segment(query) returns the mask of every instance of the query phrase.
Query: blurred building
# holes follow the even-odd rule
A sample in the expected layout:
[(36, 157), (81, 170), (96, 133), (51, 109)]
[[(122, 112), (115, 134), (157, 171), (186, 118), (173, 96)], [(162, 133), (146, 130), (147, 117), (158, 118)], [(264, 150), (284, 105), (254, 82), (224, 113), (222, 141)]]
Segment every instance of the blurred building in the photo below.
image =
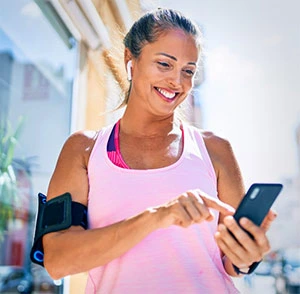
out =
[[(62, 145), (71, 132), (81, 129), (98, 129), (116, 120), (121, 114), (123, 110), (114, 111), (120, 104), (129, 86), (126, 75), (123, 57), (123, 38), (135, 19), (145, 11), (138, 0), (26, 0), (22, 1), (14, 0), (1, 3), (0, 20), (0, 124), (8, 123), (12, 129), (16, 127), (20, 118), (24, 118), (22, 129), (15, 152), (14, 167), (21, 196), (20, 207), (15, 208), (16, 221), (11, 223), (0, 244), (0, 266), (13, 265), (23, 267), (32, 272), (39, 286), (35, 286), (35, 293), (39, 293), (45, 288), (52, 293), (61, 292), (61, 288), (50, 286), (49, 277), (37, 267), (32, 265), (29, 259), (29, 252), (32, 242), (37, 203), (37, 193), (42, 192), (46, 194), (49, 181)], [(185, 118), (196, 125), (201, 127), (201, 98), (197, 89), (203, 80), (203, 71), (198, 72), (195, 90), (187, 100), (187, 106), (184, 111)], [(70, 277), (70, 282), (64, 282), (65, 293), (83, 293), (86, 277), (85, 273)]]
[(300, 217), (299, 213), (300, 209), (300, 123), (295, 131), (295, 142), (297, 145), (298, 159), (298, 172), (294, 177), (288, 178), (282, 180), (284, 187), (282, 192), (276, 201), (274, 205), (274, 209), (278, 212), (278, 216), (271, 228), (270, 233), (270, 238), (272, 245), (273, 250), (283, 249), (288, 248), (298, 248), (300, 254), (300, 242), (299, 229), (296, 224), (300, 224)]
[[(32, 272), (39, 285), (35, 287), (35, 292), (39, 294), (42, 289), (51, 288), (53, 293), (61, 290), (49, 284), (48, 278), (29, 262), (29, 252), (32, 242), (38, 192), (46, 193), (49, 180), (62, 145), (71, 132), (81, 129), (98, 129), (115, 119), (120, 113), (107, 114), (118, 106), (128, 86), (122, 57), (123, 49), (122, 41), (124, 33), (141, 12), (138, 1), (63, 1), (26, 0), (24, 1), (7, 1), (1, 4), (0, 21), (0, 120), (2, 125), (7, 123), (12, 130), (16, 128), (19, 118), (24, 116), (23, 129), (17, 145), (13, 164), (20, 193), (19, 207), (15, 207), (15, 221), (9, 224), (0, 246), (0, 266), (18, 266)], [(84, 288), (84, 283), (78, 278), (71, 279), (70, 292), (75, 293)]]

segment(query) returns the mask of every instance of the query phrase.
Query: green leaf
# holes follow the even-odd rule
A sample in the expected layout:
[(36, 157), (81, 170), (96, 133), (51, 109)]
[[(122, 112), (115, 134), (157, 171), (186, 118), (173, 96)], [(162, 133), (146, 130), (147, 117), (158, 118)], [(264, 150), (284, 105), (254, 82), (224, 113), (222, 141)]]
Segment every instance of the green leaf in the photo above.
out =
[(8, 122), (3, 126), (2, 124), (0, 127), (0, 172), (2, 172), (6, 171), (9, 165), (11, 165), (14, 156), (16, 144), (18, 143), (18, 139), (21, 133), (24, 123), (24, 118), (25, 117), (21, 116), (18, 121), (17, 126), (14, 132), (13, 131), (10, 123)]
[(4, 160), (3, 169), (5, 170), (7, 169), (9, 165), (11, 165), (14, 155), (15, 147), (17, 143), (17, 141), (15, 137), (9, 137), (7, 144), (7, 148), (5, 162)]
[(19, 201), (20, 197), (20, 193), (18, 187), (15, 173), (12, 166), (12, 162), (14, 157), (15, 152), (15, 148), (18, 142), (18, 139), (21, 133), (24, 122), (24, 118), (20, 117), (15, 130), (13, 131), (10, 123), (1, 121), (0, 126), (0, 242), (3, 237), (5, 231), (7, 230), (9, 222), (14, 219), (15, 208), (23, 201)]

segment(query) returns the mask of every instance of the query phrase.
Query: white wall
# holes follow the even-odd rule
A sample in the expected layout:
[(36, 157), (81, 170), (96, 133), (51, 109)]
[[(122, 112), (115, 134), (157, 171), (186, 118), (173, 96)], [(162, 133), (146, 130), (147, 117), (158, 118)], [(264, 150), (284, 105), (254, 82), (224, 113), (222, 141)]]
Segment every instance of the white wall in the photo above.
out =
[(205, 39), (205, 82), (200, 86), (201, 103), (203, 107), (203, 127), (229, 139), (233, 147), (244, 176), (246, 187), (255, 182), (281, 182), (285, 185), (283, 191), (274, 206), (278, 213), (278, 218), (269, 231), (270, 240), (273, 249), (300, 246), (300, 240), (298, 230), (300, 202), (300, 183), (299, 162), (296, 141), (296, 127), (300, 121), (300, 0), (241, 0), (197, 0), (161, 0), (152, 2), (153, 6), (168, 7), (180, 10), (195, 20), (202, 28)]
[(228, 138), (232, 144), (243, 172), (247, 186), (254, 182), (280, 181), (282, 178), (294, 176), (298, 172), (295, 138), (295, 127), (300, 121), (300, 53), (300, 2), (296, 0), (281, 1), (277, 0), (246, 0), (242, 1), (232, 0), (225, 0), (196, 1), (162, 0), (157, 2), (160, 6), (171, 7), (179, 10), (187, 14), (200, 24), (204, 31), (206, 56), (205, 65), (205, 81), (201, 88), (202, 102), (204, 106), (204, 126), (217, 134)]

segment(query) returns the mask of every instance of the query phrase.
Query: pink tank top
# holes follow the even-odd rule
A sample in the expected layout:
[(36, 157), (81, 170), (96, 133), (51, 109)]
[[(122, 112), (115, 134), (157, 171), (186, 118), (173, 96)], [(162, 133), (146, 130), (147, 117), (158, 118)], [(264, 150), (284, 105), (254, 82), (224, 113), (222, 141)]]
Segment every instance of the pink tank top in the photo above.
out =
[[(121, 294), (128, 293), (132, 294), (161, 293), (202, 293), (206, 294), (225, 293), (239, 293), (223, 267), (219, 249), (214, 240), (214, 235), (217, 226), (218, 212), (214, 211), (215, 221), (195, 224), (186, 229), (174, 225), (168, 228), (157, 230), (149, 235), (133, 248), (118, 258), (103, 266), (89, 270), (86, 293)], [(157, 169), (142, 170), (126, 169), (113, 164), (107, 155), (107, 143), (114, 125), (104, 128), (100, 132), (91, 154), (88, 167), (88, 173), (90, 188), (88, 199), (88, 215), (90, 228), (97, 228), (107, 226), (140, 213), (150, 207), (157, 206), (165, 203), (188, 190), (198, 188), (217, 199), (216, 180), (214, 170), (202, 137), (200, 131), (193, 127), (183, 123), (184, 143), (183, 153), (177, 162), (169, 166)]]

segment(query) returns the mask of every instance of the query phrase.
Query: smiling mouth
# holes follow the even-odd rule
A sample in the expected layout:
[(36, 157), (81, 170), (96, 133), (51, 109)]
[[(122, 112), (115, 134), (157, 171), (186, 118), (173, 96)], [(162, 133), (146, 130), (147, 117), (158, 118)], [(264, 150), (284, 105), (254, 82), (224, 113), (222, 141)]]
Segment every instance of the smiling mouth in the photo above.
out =
[(166, 90), (156, 87), (154, 87), (163, 97), (169, 100), (173, 100), (179, 93), (180, 92), (170, 92)]

